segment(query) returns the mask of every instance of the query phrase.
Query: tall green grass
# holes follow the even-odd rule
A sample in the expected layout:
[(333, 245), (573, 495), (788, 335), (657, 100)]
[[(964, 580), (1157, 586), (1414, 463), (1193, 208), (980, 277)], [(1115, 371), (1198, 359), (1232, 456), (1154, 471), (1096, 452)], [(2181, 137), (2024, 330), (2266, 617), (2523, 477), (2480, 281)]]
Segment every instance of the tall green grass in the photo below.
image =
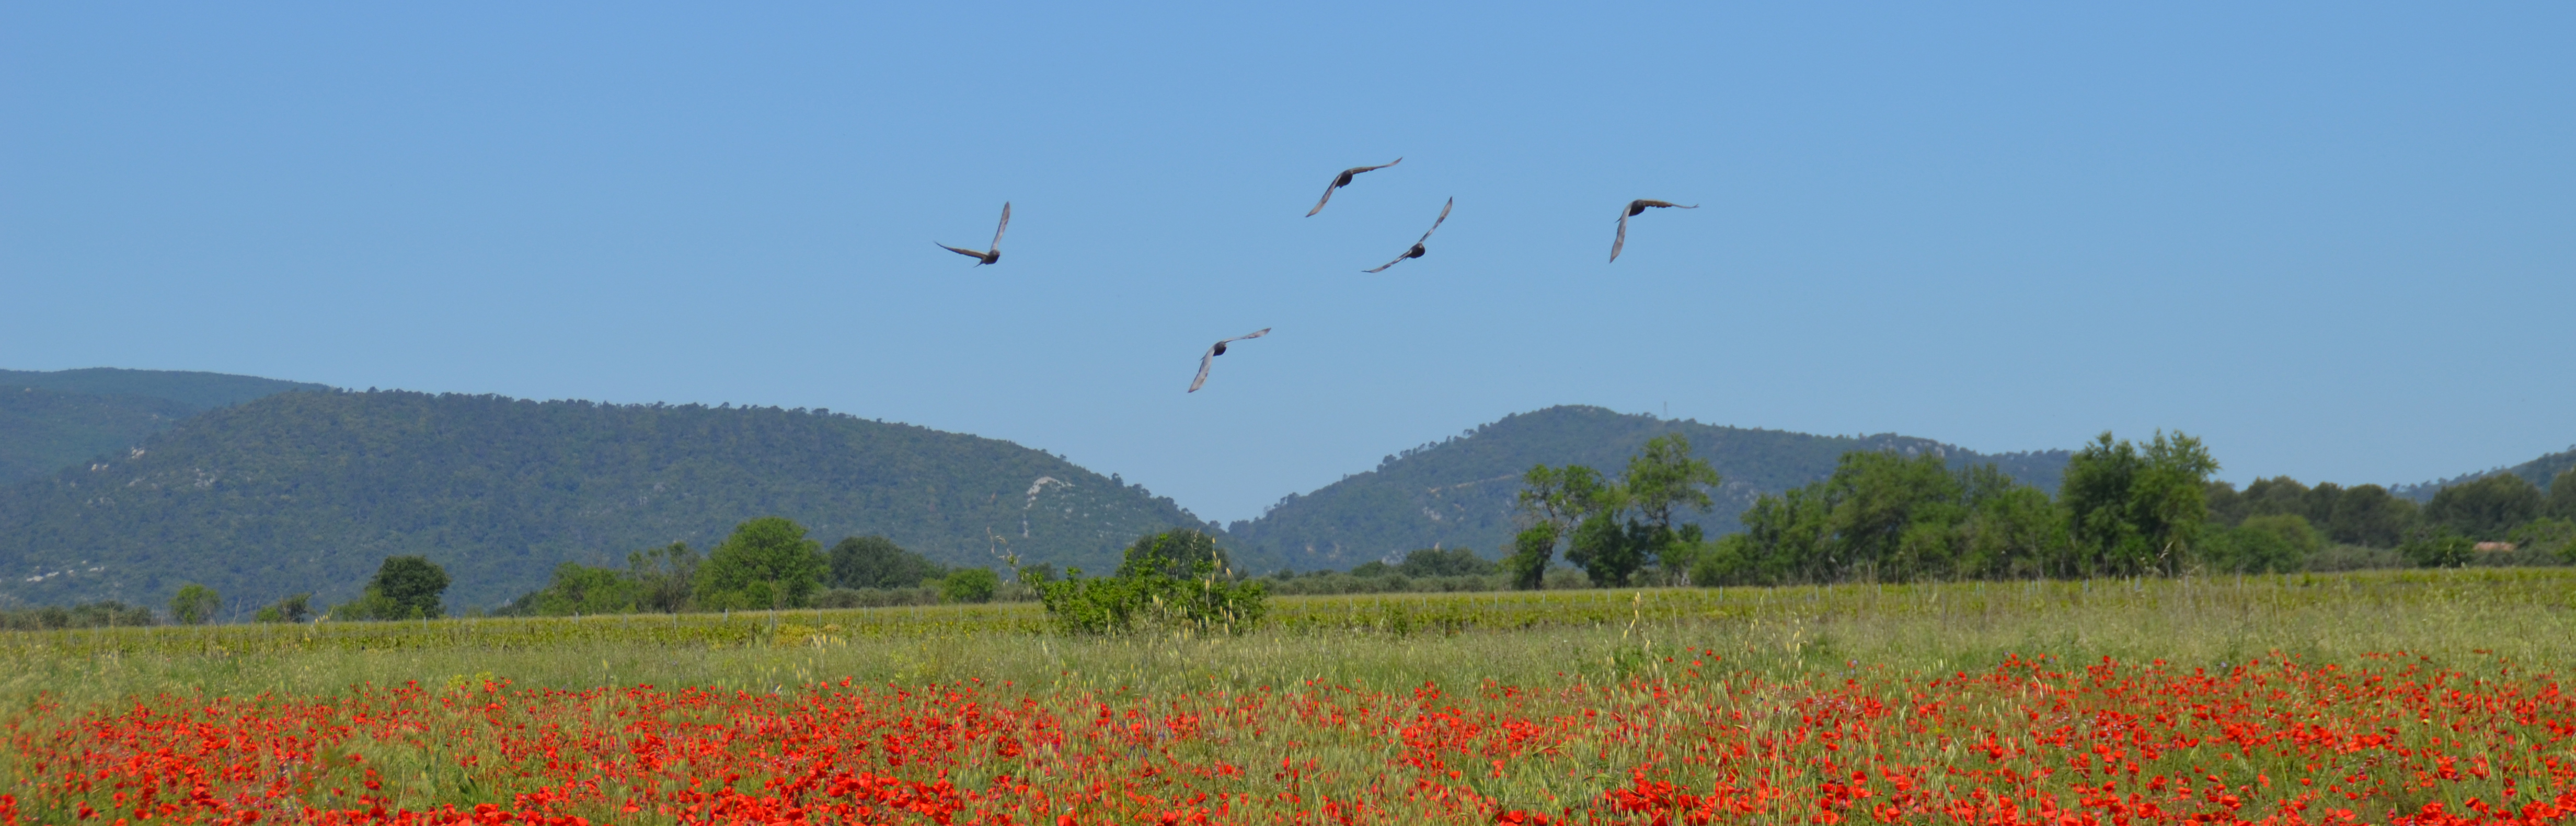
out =
[(1266, 628), (1240, 637), (1164, 634), (1085, 639), (1052, 634), (1038, 606), (1019, 604), (685, 615), (111, 629), (0, 633), (0, 708), (24, 709), (40, 697), (77, 708), (171, 690), (235, 696), (334, 690), (354, 684), (443, 683), (489, 675), (527, 686), (700, 685), (759, 690), (824, 679), (908, 683), (979, 679), (1029, 690), (1187, 690), (1325, 681), (1382, 686), (1498, 682), (1533, 685), (1611, 680), (1662, 669), (1664, 658), (1689, 647), (1717, 651), (1734, 667), (1786, 678), (1864, 668), (1928, 674), (1987, 666), (2008, 654), (2212, 665), (2276, 652), (2323, 662), (2388, 651), (2442, 657), (2501, 656), (2549, 667), (2576, 661), (2576, 570), (2476, 569), (2159, 580), (1277, 597)]

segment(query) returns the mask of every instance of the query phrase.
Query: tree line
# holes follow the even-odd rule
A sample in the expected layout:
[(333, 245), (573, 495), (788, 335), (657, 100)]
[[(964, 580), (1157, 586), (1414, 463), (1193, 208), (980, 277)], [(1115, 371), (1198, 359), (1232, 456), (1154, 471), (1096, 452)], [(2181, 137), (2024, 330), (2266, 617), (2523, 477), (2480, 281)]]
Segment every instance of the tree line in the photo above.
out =
[(2071, 457), (2056, 495), (2016, 481), (1987, 464), (1954, 469), (1939, 455), (1847, 452), (1827, 478), (1775, 495), (1764, 495), (1740, 516), (1745, 531), (1707, 540), (1694, 524), (1674, 524), (1673, 514), (1686, 505), (1704, 508), (1719, 476), (1690, 455), (1686, 436), (1650, 440), (1615, 480), (1586, 466), (1537, 466), (1526, 472), (1518, 510), (1526, 523), (1504, 563), (1516, 587), (1533, 587), (1559, 550), (1596, 585), (1675, 584), (1715, 585), (2165, 575), (2196, 571), (2249, 573), (2299, 570), (2330, 543), (2386, 550), (2406, 564), (2434, 567), (2469, 565), (2489, 553), (2520, 564), (2576, 562), (2576, 469), (2560, 474), (2545, 491), (2516, 475), (2501, 474), (2445, 488), (2421, 508), (2377, 485), (2308, 487), (2286, 477), (2257, 480), (2242, 490), (2209, 478), (2220, 467), (2200, 440), (2179, 432), (2133, 443), (2106, 432)]
[[(2014, 479), (1988, 463), (1952, 469), (1942, 455), (1846, 452), (1826, 478), (1758, 500), (1740, 516), (1745, 531), (1712, 538), (1682, 516), (1707, 509), (1722, 479), (1678, 432), (1650, 439), (1615, 477), (1585, 465), (1535, 466), (1523, 475), (1516, 510), (1523, 524), (1504, 558), (1490, 561), (1465, 548), (1431, 548), (1337, 572), (1278, 572), (1258, 580), (1232, 568), (1216, 538), (1192, 529), (1146, 535), (1127, 550), (1115, 575), (1089, 579), (1011, 560), (1009, 580), (990, 568), (944, 566), (881, 536), (846, 537), (827, 550), (794, 521), (770, 516), (744, 522), (706, 555), (681, 542), (630, 553), (624, 568), (561, 563), (546, 584), (492, 613), (524, 616), (849, 607), (1026, 599), (1083, 629), (1130, 623), (1140, 604), (1201, 624), (1257, 619), (1264, 594), (1447, 591), (1660, 585), (1743, 585), (2278, 572), (2305, 570), (2332, 548), (2379, 554), (2354, 565), (2576, 564), (2576, 468), (2560, 473), (2545, 489), (2509, 472), (2447, 486), (2421, 506), (2378, 485), (2304, 484), (2288, 477), (2261, 478), (2242, 488), (2209, 478), (2220, 466), (2198, 439), (2179, 432), (2133, 443), (2106, 432), (2071, 457), (2055, 495)], [(446, 616), (447, 571), (421, 556), (388, 557), (357, 599), (324, 610), (300, 593), (255, 610), (256, 622), (429, 619)], [(0, 610), (0, 630), (150, 624), (161, 621), (149, 607), (103, 602)], [(214, 590), (192, 582), (172, 597), (168, 618), (183, 625), (216, 621), (223, 601)]]

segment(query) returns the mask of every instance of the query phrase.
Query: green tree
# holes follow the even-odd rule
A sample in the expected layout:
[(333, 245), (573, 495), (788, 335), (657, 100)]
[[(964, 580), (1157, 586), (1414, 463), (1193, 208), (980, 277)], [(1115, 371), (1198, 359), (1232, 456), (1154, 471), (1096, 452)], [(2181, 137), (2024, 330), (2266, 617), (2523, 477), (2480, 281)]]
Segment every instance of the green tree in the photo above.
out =
[(2059, 500), (2069, 510), (2071, 532), (2077, 551), (2068, 570), (2051, 572), (2063, 576), (2121, 575), (2175, 572), (2190, 560), (2207, 517), (2207, 479), (2219, 466), (2197, 439), (2177, 431), (2169, 437), (2161, 431), (2143, 448), (2105, 432), (2069, 460)]
[(397, 556), (386, 558), (358, 600), (335, 607), (331, 612), (334, 617), (346, 620), (392, 620), (436, 618), (444, 615), (442, 596), (450, 583), (449, 577), (442, 567), (420, 556)]
[(638, 608), (641, 596), (639, 584), (625, 572), (614, 569), (593, 567), (565, 561), (554, 570), (548, 586), (532, 595), (528, 612), (542, 616), (593, 615), (634, 612)]
[(180, 588), (170, 603), (171, 616), (176, 624), (191, 625), (205, 624), (211, 621), (220, 609), (221, 599), (215, 590), (201, 584), (189, 583)]
[(768, 609), (804, 607), (830, 569), (819, 542), (806, 537), (806, 530), (789, 519), (772, 516), (742, 522), (728, 538), (711, 552), (699, 572), (694, 594), (701, 607), (709, 609)]
[(1468, 548), (1440, 549), (1416, 549), (1408, 553), (1396, 568), (1399, 572), (1411, 577), (1437, 577), (1482, 575), (1494, 573), (1498, 568), (1495, 564), (1480, 557)]
[(2423, 509), (2423, 518), (2429, 523), (2441, 526), (2472, 540), (2501, 540), (2508, 531), (2541, 515), (2545, 499), (2540, 490), (2518, 475), (2507, 473), (2498, 474), (2440, 489)]
[(833, 546), (829, 554), (832, 586), (843, 588), (872, 588), (881, 589), (918, 587), (926, 581), (941, 579), (949, 574), (944, 567), (922, 555), (905, 549), (883, 536), (847, 537)]
[(1513, 552), (1501, 563), (1513, 588), (1525, 590), (1536, 590), (1543, 587), (1546, 572), (1553, 561), (1556, 548), (1559, 542), (1560, 527), (1552, 522), (1539, 522), (1523, 529), (1515, 535)]
[(2576, 562), (2576, 520), (2542, 517), (2517, 528), (2506, 538), (2518, 548), (2557, 556), (2570, 562)]
[(2304, 517), (2294, 513), (2277, 513), (2249, 517), (2237, 526), (2218, 533), (2206, 546), (2205, 561), (2215, 570), (2236, 573), (2273, 573), (2294, 571), (2302, 568), (2308, 558), (2324, 546), (2325, 539)]
[(1063, 579), (1032, 583), (1049, 615), (1063, 630), (1076, 633), (1117, 633), (1147, 627), (1240, 632), (1255, 627), (1266, 613), (1266, 587), (1257, 580), (1238, 580), (1220, 569), (1224, 558), (1211, 539), (1199, 531), (1183, 529), (1145, 536), (1129, 547), (1118, 576), (1086, 579), (1079, 568), (1068, 569)]
[(2459, 534), (2446, 524), (2436, 524), (2429, 527), (2417, 529), (2409, 539), (2398, 546), (2397, 551), (2406, 559), (2421, 567), (2449, 568), (2466, 566), (2474, 557), (2476, 540)]
[(635, 584), (638, 609), (651, 612), (678, 613), (690, 609), (694, 601), (695, 586), (701, 563), (700, 555), (684, 543), (675, 542), (670, 545), (630, 553), (628, 559), (628, 576)]
[[(1703, 535), (1697, 524), (1675, 522), (1682, 513), (1707, 511), (1714, 503), (1709, 490), (1723, 484), (1723, 479), (1707, 461), (1694, 457), (1686, 434), (1676, 432), (1652, 438), (1629, 460), (1619, 487), (1632, 520), (1628, 526), (1630, 553), (1623, 561), (1640, 567), (1659, 562), (1669, 569), (1686, 570), (1695, 556)], [(1614, 578), (1625, 582), (1638, 568), (1617, 572)]]
[(2379, 484), (2365, 484), (2343, 490), (2331, 513), (2320, 526), (2330, 541), (2379, 548), (2395, 548), (2419, 522), (2418, 506), (2410, 500), (2396, 497)]
[(313, 613), (310, 602), (312, 594), (308, 593), (301, 593), (281, 598), (276, 602), (258, 609), (254, 615), (255, 621), (263, 623), (302, 623), (311, 619)]
[(1230, 579), (1234, 577), (1227, 556), (1210, 535), (1195, 529), (1175, 529), (1142, 537), (1125, 550), (1117, 576), (1132, 577), (1154, 573), (1175, 578), (1192, 577), (1203, 566), (1216, 575)]
[(953, 603), (984, 603), (992, 600), (999, 585), (999, 576), (993, 571), (983, 568), (964, 568), (952, 572), (941, 581), (940, 589), (943, 600)]
[(2576, 467), (2558, 473), (2552, 480), (2549, 486), (2546, 508), (2548, 515), (2562, 520), (2576, 520)]
[(1996, 578), (2031, 578), (2044, 576), (2053, 556), (2063, 553), (2070, 545), (2067, 521), (2063, 513), (2044, 491), (2025, 485), (2016, 485), (1978, 500), (1970, 519), (1958, 528), (1960, 548), (1956, 566), (1957, 576)]
[(1503, 563), (1516, 588), (1529, 589), (1542, 588), (1546, 571), (1552, 564), (1560, 544), (1574, 535), (1577, 526), (1616, 497), (1610, 486), (1595, 469), (1577, 464), (1554, 468), (1541, 464), (1524, 473), (1522, 490), (1516, 496), (1516, 513), (1526, 526), (1516, 534), (1513, 554)]

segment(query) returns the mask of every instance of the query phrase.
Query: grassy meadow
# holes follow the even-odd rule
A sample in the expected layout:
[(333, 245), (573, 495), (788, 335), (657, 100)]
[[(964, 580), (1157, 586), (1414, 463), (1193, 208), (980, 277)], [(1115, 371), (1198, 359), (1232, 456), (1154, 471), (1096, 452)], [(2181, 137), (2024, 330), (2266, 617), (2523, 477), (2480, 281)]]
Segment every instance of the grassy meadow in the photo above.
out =
[[(1784, 822), (1823, 814), (1904, 822), (2019, 822), (2076, 811), (2154, 822), (2215, 814), (2296, 822), (2379, 822), (2576, 797), (2571, 717), (2556, 681), (2576, 657), (2576, 570), (2480, 569), (2069, 582), (1276, 597), (1264, 629), (1238, 637), (1055, 635), (1034, 603), (696, 615), (70, 630), (2, 634), (0, 783), (20, 790), (6, 815), (37, 823), (143, 813), (189, 822), (393, 820), (484, 805), (606, 822), (723, 822), (795, 816), (817, 822), (1344, 822)], [(2145, 720), (2144, 711), (2178, 696), (2204, 709)], [(2136, 710), (2135, 738), (2102, 727)], [(185, 786), (216, 802), (171, 803)]]

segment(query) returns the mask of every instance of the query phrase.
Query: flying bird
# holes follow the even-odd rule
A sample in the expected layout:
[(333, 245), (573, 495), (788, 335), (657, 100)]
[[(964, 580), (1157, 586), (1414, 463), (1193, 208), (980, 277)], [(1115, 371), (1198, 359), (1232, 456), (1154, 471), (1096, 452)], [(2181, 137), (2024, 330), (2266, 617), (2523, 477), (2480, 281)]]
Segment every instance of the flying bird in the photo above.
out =
[(1310, 217), (1319, 212), (1329, 200), (1335, 190), (1350, 184), (1355, 175), (1392, 166), (1401, 162), (1402, 157), (1387, 164), (1349, 168), (1338, 174), (1330, 184), (1320, 200), (1306, 215)]
[(1681, 205), (1661, 200), (1639, 199), (1632, 201), (1624, 207), (1618, 221), (1618, 227), (1609, 261), (1614, 261), (1624, 245), (1625, 231), (1628, 218), (1639, 214), (1649, 207), (1658, 208), (1673, 208), (1696, 209), (1699, 205)]
[(1427, 251), (1424, 244), (1445, 220), (1454, 204), (1454, 196), (1444, 206), (1433, 226), (1407, 251), (1396, 259), (1378, 267), (1363, 271), (1370, 273), (1381, 272), (1404, 260), (1423, 256)]
[(1010, 205), (1007, 201), (1002, 210), (1000, 220), (990, 249), (982, 251), (966, 249), (933, 242), (943, 248), (959, 254), (978, 259), (978, 266), (997, 263), (1001, 255), (999, 243), (1010, 220), (1011, 212)]
[(1264, 328), (1258, 331), (1244, 335), (1218, 341), (1203, 355), (1201, 364), (1197, 374), (1187, 392), (1194, 392), (1202, 387), (1207, 380), (1214, 358), (1226, 353), (1230, 342), (1261, 337), (1270, 332), (1271, 328)]

